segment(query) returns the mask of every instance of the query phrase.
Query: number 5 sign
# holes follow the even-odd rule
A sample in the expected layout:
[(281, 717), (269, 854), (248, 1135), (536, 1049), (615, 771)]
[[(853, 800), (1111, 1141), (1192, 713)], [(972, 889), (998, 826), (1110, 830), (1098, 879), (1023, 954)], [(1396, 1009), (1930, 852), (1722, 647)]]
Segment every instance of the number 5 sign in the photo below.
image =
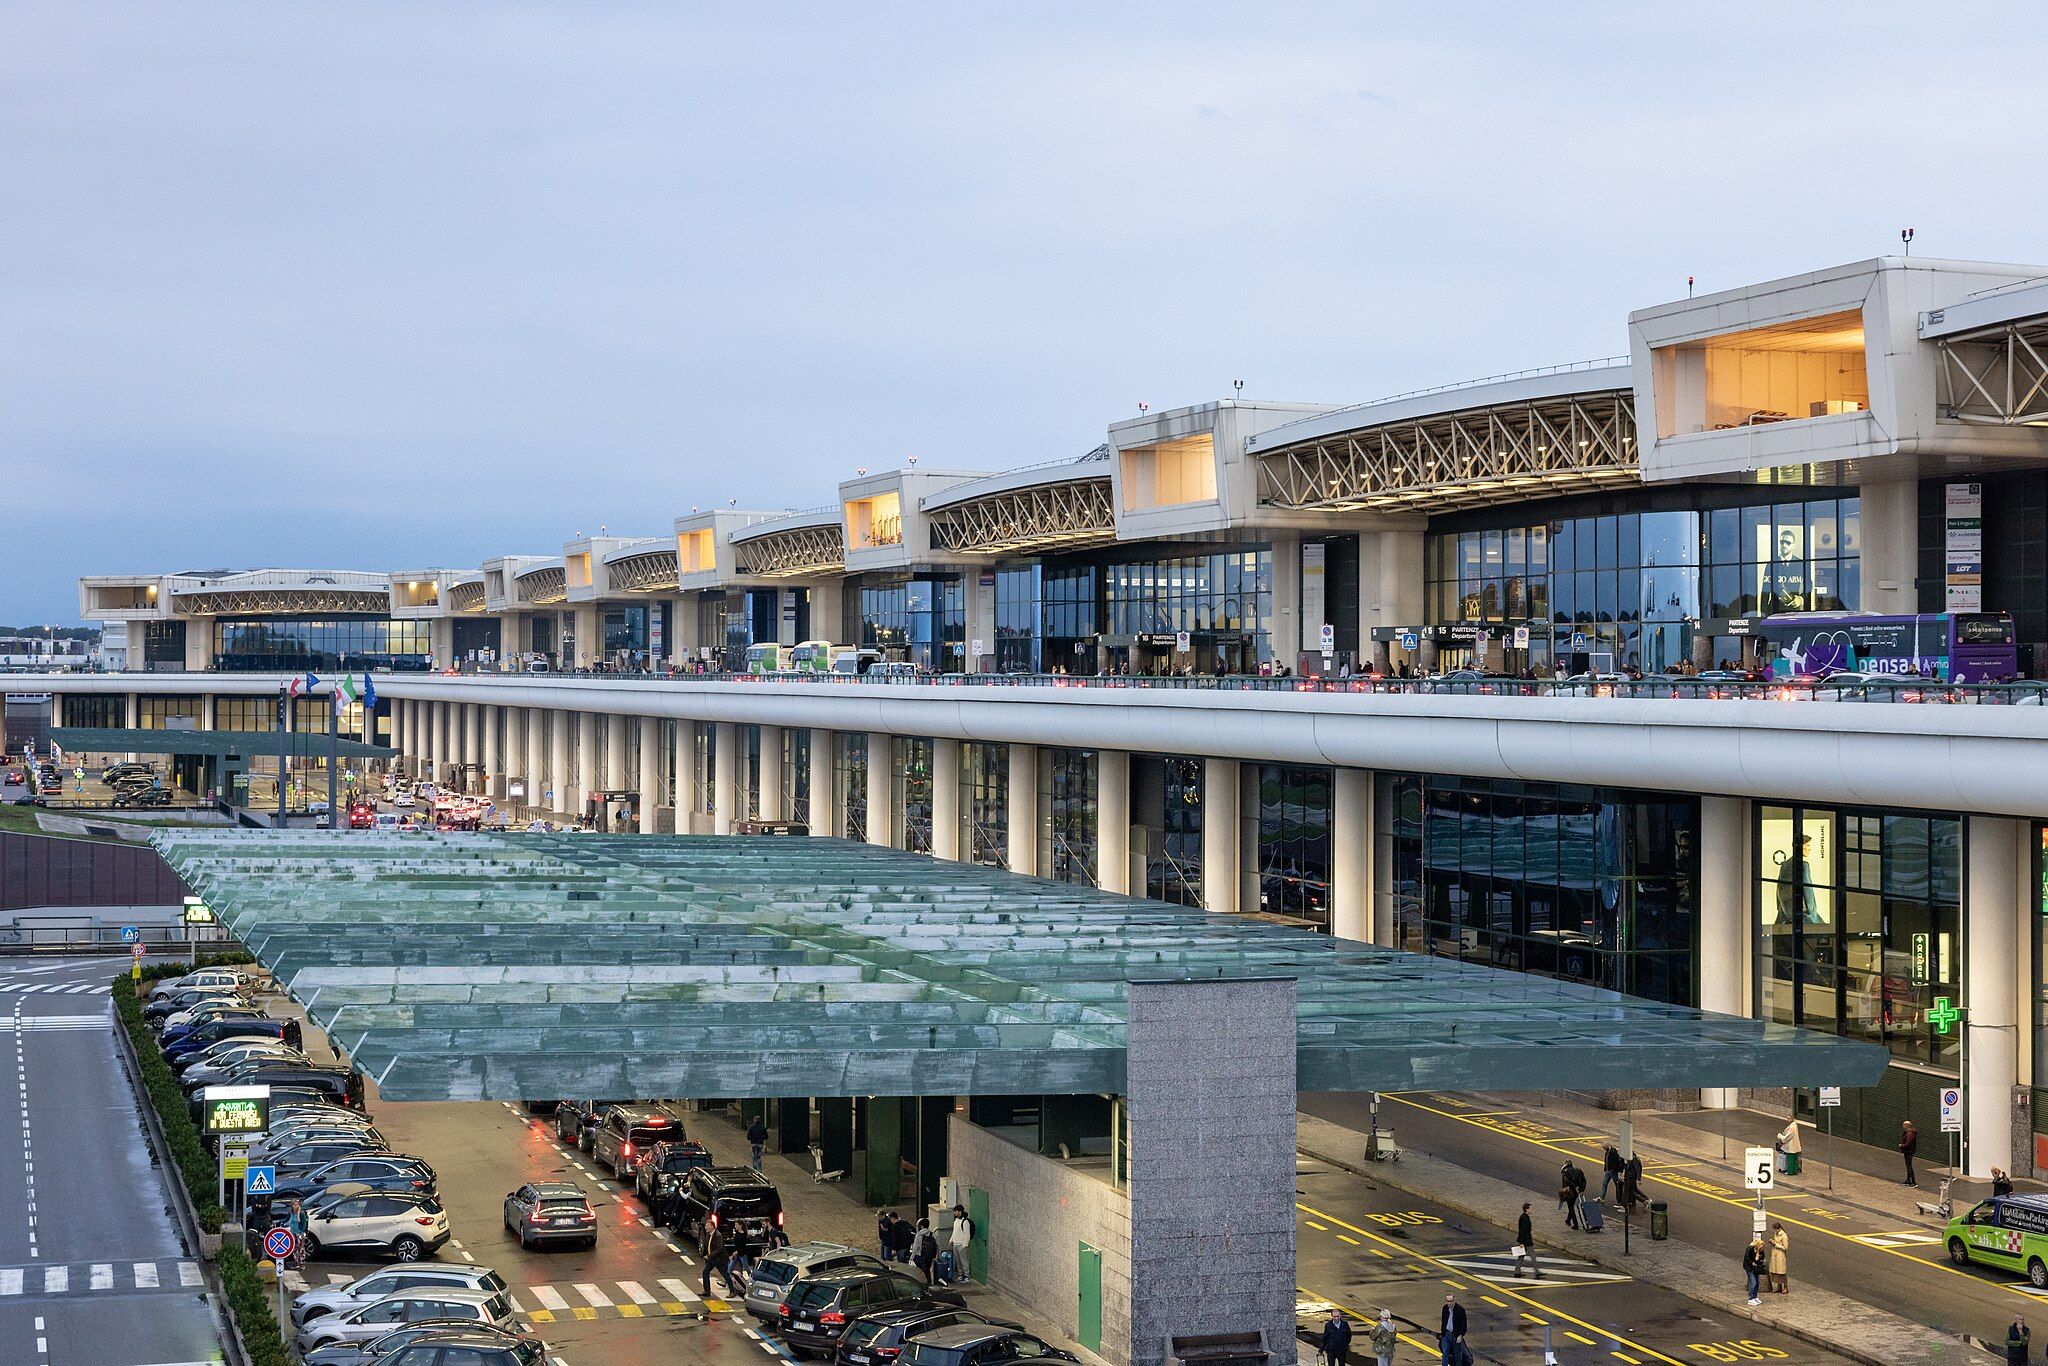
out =
[(1772, 1190), (1775, 1180), (1775, 1149), (1768, 1147), (1746, 1147), (1744, 1161), (1744, 1181), (1746, 1189), (1761, 1191)]

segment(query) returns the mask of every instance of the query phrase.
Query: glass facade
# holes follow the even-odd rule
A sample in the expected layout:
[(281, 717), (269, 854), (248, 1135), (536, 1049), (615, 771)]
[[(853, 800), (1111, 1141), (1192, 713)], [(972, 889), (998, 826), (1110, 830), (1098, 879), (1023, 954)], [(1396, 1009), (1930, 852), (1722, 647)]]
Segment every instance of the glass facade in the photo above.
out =
[(933, 774), (934, 746), (931, 738), (903, 737), (895, 741), (895, 776), (898, 806), (903, 816), (902, 847), (911, 852), (931, 853), (933, 848)]
[(1609, 789), (1456, 777), (1402, 775), (1390, 782), (1395, 923), (1404, 948), (1525, 972), (1568, 979), (1673, 1004), (1697, 1005), (1698, 799)]
[(1097, 756), (1094, 750), (1057, 747), (1043, 749), (1038, 776), (1041, 823), (1039, 855), (1040, 875), (1058, 881), (1097, 885)]
[(1158, 794), (1159, 825), (1149, 828), (1145, 896), (1170, 903), (1195, 908), (1202, 907), (1203, 801), (1204, 762), (1199, 758), (1133, 756), (1133, 788), (1149, 808), (1155, 782)]
[(852, 840), (865, 841), (867, 834), (867, 736), (863, 733), (841, 733), (837, 736), (835, 765), (843, 815), (842, 836)]
[(455, 659), (458, 663), (501, 657), (501, 621), (493, 617), (478, 618), (456, 617), (452, 623), (452, 645)]
[(1094, 674), (1096, 667), (1098, 569), (1094, 564), (1035, 563), (1000, 566), (996, 573), (996, 667), (998, 672)]
[(430, 622), (369, 617), (302, 617), (280, 616), (242, 619), (220, 618), (214, 621), (214, 667), (219, 670), (296, 672), (340, 669), (425, 670), (431, 649)]
[[(69, 727), (96, 728), (127, 728), (125, 697), (110, 695), (61, 695), (61, 725)], [(260, 706), (269, 707), (269, 703), (259, 701)]]
[(991, 867), (1008, 867), (1008, 810), (1009, 746), (968, 741), (961, 746), (963, 835), (960, 846), (966, 860)]
[[(1860, 604), (1860, 500), (1773, 491), (1775, 501), (1728, 507), (1601, 511), (1586, 503), (1557, 504), (1560, 514), (1538, 518), (1525, 511), (1515, 525), (1490, 525), (1482, 514), (1440, 519), (1444, 529), (1430, 532), (1425, 551), (1427, 610), (1433, 622), (1531, 628), (1529, 664), (1545, 669), (1571, 651), (1574, 635), (1584, 636), (1586, 652), (1611, 654), (1614, 666), (1666, 671), (1689, 657), (1699, 623), (1791, 611), (1856, 609)], [(1717, 656), (1730, 652), (1733, 641), (1717, 642)]]
[(138, 726), (142, 729), (197, 729), (201, 714), (202, 698), (195, 696), (144, 696), (138, 698)]
[(965, 587), (960, 575), (943, 575), (865, 585), (860, 589), (861, 645), (882, 651), (886, 658), (905, 661), (941, 674), (965, 671)]
[(144, 668), (151, 670), (181, 670), (185, 667), (187, 622), (180, 620), (166, 621), (146, 621), (142, 623)]
[(784, 800), (792, 822), (808, 825), (810, 818), (810, 798), (809, 785), (811, 732), (805, 728), (785, 728), (782, 732), (782, 752), (780, 759), (782, 766)]
[[(1199, 672), (1251, 672), (1274, 659), (1272, 554), (1268, 546), (1243, 546), (1171, 558), (1108, 564), (1103, 567), (1104, 633), (1114, 637), (1136, 637), (1140, 644), (1169, 649), (1179, 632), (1189, 633)], [(1126, 665), (1138, 672), (1149, 662), (1135, 647), (1117, 646), (1134, 650)]]
[(1329, 928), (1329, 896), (1332, 814), (1332, 769), (1320, 766), (1266, 764), (1258, 765), (1259, 803), (1258, 815), (1259, 907), (1264, 912), (1300, 918), (1327, 932)]
[(1757, 887), (1754, 902), (1758, 949), (1756, 1010), (1759, 1017), (1880, 1043), (1898, 1060), (1931, 1066), (1953, 1074), (1958, 1067), (1961, 1032), (1939, 1033), (1926, 1020), (1935, 996), (1962, 1001), (1960, 820), (1921, 813), (1758, 804), (1756, 812)]

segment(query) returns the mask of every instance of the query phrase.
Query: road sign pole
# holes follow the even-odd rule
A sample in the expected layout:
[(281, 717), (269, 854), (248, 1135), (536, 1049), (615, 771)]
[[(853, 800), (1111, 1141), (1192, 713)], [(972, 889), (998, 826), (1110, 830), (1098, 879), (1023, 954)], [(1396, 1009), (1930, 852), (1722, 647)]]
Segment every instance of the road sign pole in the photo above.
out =
[(1833, 1171), (1834, 1166), (1833, 1157), (1832, 1121), (1833, 1107), (1827, 1110), (1827, 1139), (1826, 1143), (1828, 1168), (1827, 1187), (1831, 1192), (1834, 1188)]

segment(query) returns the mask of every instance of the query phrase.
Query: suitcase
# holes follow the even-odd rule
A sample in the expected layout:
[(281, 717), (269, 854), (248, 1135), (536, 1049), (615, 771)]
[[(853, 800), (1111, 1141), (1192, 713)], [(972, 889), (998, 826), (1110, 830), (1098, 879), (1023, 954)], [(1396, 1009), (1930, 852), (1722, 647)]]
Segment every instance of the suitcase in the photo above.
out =
[(948, 1249), (940, 1253), (936, 1261), (935, 1278), (939, 1284), (950, 1284), (955, 1278), (955, 1259), (952, 1250)]
[(1586, 1232), (1602, 1232), (1604, 1228), (1604, 1212), (1598, 1200), (1589, 1198), (1581, 1202), (1581, 1217)]

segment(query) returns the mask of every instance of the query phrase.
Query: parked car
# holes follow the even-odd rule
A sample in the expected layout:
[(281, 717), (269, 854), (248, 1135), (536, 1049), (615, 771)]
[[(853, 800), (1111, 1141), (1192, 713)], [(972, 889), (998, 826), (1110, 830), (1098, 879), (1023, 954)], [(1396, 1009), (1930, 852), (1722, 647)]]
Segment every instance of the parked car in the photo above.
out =
[(773, 1250), (757, 1257), (744, 1302), (748, 1314), (768, 1322), (779, 1321), (782, 1302), (792, 1287), (806, 1280), (856, 1270), (881, 1270), (886, 1268), (878, 1257), (845, 1245), (823, 1241), (812, 1241)]
[(364, 1153), (347, 1156), (308, 1171), (292, 1182), (280, 1184), (278, 1197), (295, 1196), (302, 1199), (341, 1184), (359, 1184), (368, 1189), (434, 1194), (437, 1190), (437, 1177), (432, 1167), (422, 1159), (410, 1155), (389, 1153)]
[(307, 1061), (303, 1054), (277, 1041), (267, 1041), (233, 1048), (214, 1057), (188, 1060), (178, 1074), (182, 1086), (215, 1084), (231, 1071), (249, 1061), (259, 1059), (301, 1063)]
[(186, 1032), (178, 1040), (162, 1048), (166, 1061), (173, 1066), (223, 1041), (232, 1040), (247, 1042), (261, 1039), (280, 1042), (283, 1034), (283, 1021), (268, 1021), (240, 1016), (232, 1016)]
[[(457, 1319), (428, 1319), (411, 1322), (364, 1342), (332, 1343), (305, 1353), (303, 1366), (381, 1366), (406, 1345), (421, 1339), (515, 1343), (538, 1342), (537, 1338), (507, 1327), (493, 1326)], [(466, 1338), (455, 1336), (458, 1332), (470, 1336)]]
[(522, 1248), (550, 1242), (575, 1242), (594, 1248), (598, 1237), (597, 1218), (585, 1193), (574, 1183), (545, 1182), (524, 1184), (507, 1195), (503, 1203), (504, 1226), (517, 1237)]
[(653, 1215), (658, 1224), (669, 1225), (675, 1222), (674, 1203), (680, 1194), (683, 1178), (691, 1170), (714, 1165), (711, 1153), (700, 1143), (686, 1139), (657, 1142), (644, 1160), (636, 1167), (634, 1180), (635, 1192)]
[(481, 1329), (468, 1329), (454, 1332), (439, 1332), (419, 1338), (394, 1353), (377, 1359), (378, 1366), (542, 1366), (547, 1361), (545, 1344), (536, 1336), (527, 1333), (510, 1338)]
[(437, 1196), (389, 1192), (361, 1195), (338, 1202), (308, 1221), (307, 1236), (309, 1253), (340, 1249), (385, 1250), (400, 1262), (413, 1262), (443, 1246), (453, 1234), (446, 1213)]
[(697, 1168), (684, 1175), (674, 1226), (687, 1239), (695, 1243), (700, 1255), (708, 1256), (713, 1243), (744, 1239), (754, 1246), (764, 1246), (778, 1240), (784, 1225), (784, 1213), (777, 1188), (760, 1173), (747, 1166)]
[(961, 1324), (918, 1335), (897, 1359), (905, 1366), (986, 1366), (998, 1362), (1036, 1360), (1073, 1363), (1079, 1361), (1075, 1355), (1055, 1348), (1026, 1331), (1002, 1326)]
[(555, 1122), (557, 1137), (564, 1142), (573, 1142), (585, 1153), (591, 1152), (592, 1132), (603, 1114), (611, 1107), (629, 1102), (598, 1100), (562, 1100), (557, 1105)]
[(957, 1292), (931, 1287), (921, 1277), (902, 1270), (885, 1269), (853, 1272), (805, 1279), (788, 1292), (778, 1312), (777, 1333), (793, 1351), (831, 1351), (850, 1320), (865, 1313), (935, 1304), (964, 1308), (965, 1301)]
[(330, 1313), (344, 1312), (400, 1292), (421, 1288), (452, 1287), (496, 1292), (508, 1289), (505, 1281), (496, 1271), (483, 1266), (423, 1263), (398, 1265), (375, 1270), (345, 1284), (324, 1286), (302, 1292), (293, 1301), (290, 1313), (295, 1328)]
[(615, 1105), (605, 1112), (601, 1121), (592, 1132), (590, 1151), (594, 1159), (621, 1179), (630, 1181), (639, 1162), (655, 1143), (684, 1137), (683, 1122), (671, 1113), (637, 1106)]
[(971, 1310), (944, 1306), (922, 1305), (863, 1314), (849, 1322), (836, 1345), (833, 1358), (835, 1366), (891, 1366), (911, 1339), (935, 1329), (963, 1324), (1013, 1328), (1020, 1326), (986, 1318)]
[(431, 1287), (399, 1292), (353, 1309), (320, 1317), (300, 1328), (295, 1340), (301, 1354), (331, 1343), (370, 1340), (400, 1324), (431, 1318), (447, 1318), (493, 1325), (509, 1323), (514, 1318), (509, 1295), (504, 1289), (491, 1291), (450, 1287)]
[(162, 808), (171, 805), (172, 794), (169, 789), (158, 787), (150, 787), (134, 790), (122, 790), (115, 794), (113, 805), (118, 808)]

